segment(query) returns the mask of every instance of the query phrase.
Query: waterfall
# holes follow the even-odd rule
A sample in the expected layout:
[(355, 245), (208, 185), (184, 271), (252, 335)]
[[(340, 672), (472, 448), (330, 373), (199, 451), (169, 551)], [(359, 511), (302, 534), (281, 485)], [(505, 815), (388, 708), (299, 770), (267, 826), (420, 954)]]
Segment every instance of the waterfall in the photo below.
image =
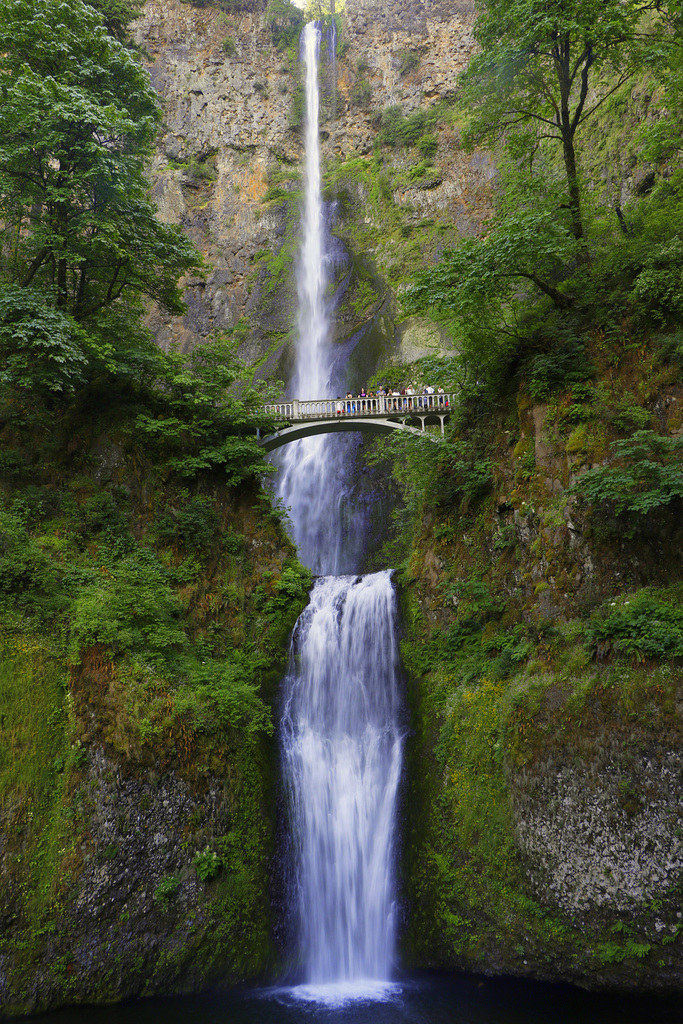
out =
[[(290, 387), (293, 396), (302, 399), (322, 398), (347, 389), (336, 377), (334, 351), (329, 339), (330, 323), (327, 301), (330, 258), (329, 234), (325, 206), (322, 199), (319, 136), (319, 93), (318, 72), (321, 31), (317, 23), (309, 23), (302, 32), (302, 55), (305, 67), (306, 120), (305, 125), (305, 202), (302, 220), (302, 242), (297, 268), (298, 321), (295, 370)], [(354, 572), (362, 545), (362, 529), (349, 506), (350, 485), (346, 479), (350, 454), (356, 442), (353, 436), (323, 435), (305, 439), (287, 446), (275, 461), (280, 467), (278, 493), (285, 507), (289, 509), (293, 535), (301, 560), (316, 573)]]
[(389, 570), (363, 577), (328, 577), (318, 580), (293, 636), (290, 666), (285, 682), (285, 703), (282, 726), (284, 770), (290, 792), (297, 865), (296, 905), (307, 984), (315, 985), (389, 979), (392, 964), (394, 939), (393, 849), (396, 799), (402, 756), (402, 738), (399, 725), (399, 661), (395, 632), (395, 598)]
[[(289, 511), (301, 560), (320, 576), (293, 634), (290, 664), (285, 681), (281, 737), (283, 773), (289, 797), (295, 881), (292, 897), (302, 971), (307, 985), (330, 986), (386, 983), (390, 976), (394, 946), (394, 844), (396, 799), (402, 759), (402, 736), (399, 721), (399, 661), (395, 632), (395, 598), (389, 570), (363, 577), (338, 574), (357, 571), (363, 542), (362, 512), (353, 519), (346, 475), (353, 438), (325, 435), (287, 445), (280, 461), (279, 493)], [(329, 236), (321, 190), (318, 63), (321, 32), (317, 23), (306, 25), (302, 38), (306, 93), (306, 174), (301, 253), (297, 270), (299, 309), (297, 355), (292, 391), (300, 399), (327, 397), (336, 383), (327, 304)]]

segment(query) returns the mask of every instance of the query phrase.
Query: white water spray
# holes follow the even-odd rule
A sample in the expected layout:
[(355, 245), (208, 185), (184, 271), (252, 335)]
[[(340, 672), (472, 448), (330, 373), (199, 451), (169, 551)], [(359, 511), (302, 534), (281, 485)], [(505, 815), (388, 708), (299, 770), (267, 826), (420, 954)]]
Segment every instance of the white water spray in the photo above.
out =
[(390, 978), (394, 948), (394, 888), (393, 855), (396, 798), (401, 766), (402, 739), (399, 727), (399, 662), (395, 633), (395, 598), (389, 571), (362, 577), (327, 577), (318, 581), (294, 634), (290, 667), (285, 684), (285, 709), (283, 719), (283, 750), (285, 774), (290, 790), (298, 868), (296, 898), (303, 959), (308, 985), (359, 983)]

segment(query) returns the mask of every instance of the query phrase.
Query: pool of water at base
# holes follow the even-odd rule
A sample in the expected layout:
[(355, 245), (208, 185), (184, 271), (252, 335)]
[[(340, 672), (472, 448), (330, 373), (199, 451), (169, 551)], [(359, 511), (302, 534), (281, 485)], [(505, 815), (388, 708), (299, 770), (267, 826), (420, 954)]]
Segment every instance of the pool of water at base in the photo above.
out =
[(444, 978), (431, 976), (392, 983), (369, 982), (351, 987), (284, 987), (146, 1000), (113, 1005), (76, 1007), (29, 1019), (48, 1024), (176, 1024), (306, 1024), (680, 1024), (683, 1020), (683, 998), (666, 998), (648, 995), (589, 993), (574, 988), (522, 981), (464, 976)]

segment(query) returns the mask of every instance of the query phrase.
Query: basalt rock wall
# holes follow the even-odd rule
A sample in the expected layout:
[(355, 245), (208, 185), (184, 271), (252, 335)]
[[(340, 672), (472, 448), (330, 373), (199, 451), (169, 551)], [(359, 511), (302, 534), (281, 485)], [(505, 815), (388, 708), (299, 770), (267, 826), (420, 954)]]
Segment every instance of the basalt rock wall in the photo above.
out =
[[(242, 355), (286, 380), (290, 373), (295, 315), (295, 269), (303, 156), (301, 75), (296, 42), (277, 46), (262, 3), (241, 3), (231, 12), (172, 0), (149, 0), (134, 30), (166, 116), (152, 168), (155, 197), (164, 220), (181, 224), (208, 260), (207, 273), (186, 282), (187, 313), (181, 320), (150, 312), (150, 323), (161, 346), (175, 343), (188, 350), (214, 331), (235, 331)], [(364, 338), (371, 365), (399, 350), (407, 329), (411, 356), (434, 350), (433, 327), (401, 323), (394, 296), (402, 271), (451, 238), (477, 231), (488, 210), (493, 164), (486, 154), (465, 155), (459, 148), (456, 129), (445, 119), (439, 120), (434, 173), (412, 183), (408, 172), (417, 157), (403, 148), (386, 150), (382, 159), (389, 185), (382, 203), (370, 203), (382, 167), (372, 158), (385, 109), (398, 106), (407, 114), (451, 102), (472, 48), (473, 4), (414, 0), (381, 4), (365, 0), (350, 0), (342, 17), (335, 60), (326, 35), (322, 56), (321, 142), (331, 230), (340, 237), (332, 267), (336, 283), (335, 338), (355, 346)], [(406, 243), (419, 223), (442, 221), (441, 236), (429, 229)], [(358, 364), (367, 374), (368, 359), (361, 356)], [(401, 249), (415, 249), (402, 260)], [(437, 350), (445, 344), (438, 332)]]

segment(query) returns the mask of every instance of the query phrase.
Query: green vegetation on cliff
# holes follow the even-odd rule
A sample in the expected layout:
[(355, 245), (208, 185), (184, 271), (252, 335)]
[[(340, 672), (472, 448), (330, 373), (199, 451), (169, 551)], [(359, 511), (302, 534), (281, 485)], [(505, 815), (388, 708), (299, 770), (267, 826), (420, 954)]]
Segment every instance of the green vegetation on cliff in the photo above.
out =
[[(678, 108), (678, 5), (631, 5), (541, 4), (503, 0), (483, 7), (477, 31), (482, 50), (469, 71), (460, 119), (470, 118), (470, 138), (499, 136), (496, 207), (485, 234), (444, 251), (402, 298), (404, 312), (430, 315), (451, 332), (459, 354), (440, 365), (426, 359), (400, 371), (404, 380), (458, 383), (461, 395), (444, 446), (393, 441), (395, 473), (407, 494), (391, 552), (400, 556), (406, 632), (403, 648), (417, 730), (411, 753), (405, 886), (411, 912), (404, 950), (413, 963), (559, 977), (584, 983), (679, 988), (683, 952), (679, 917), (683, 868), (680, 818), (682, 489), (680, 432), (683, 410), (680, 349), (681, 291), (678, 252), (683, 234), (681, 181), (671, 117)], [(632, 186), (615, 199), (604, 138), (606, 110), (632, 163)], [(642, 133), (635, 117), (644, 81), (651, 95), (668, 83), (667, 110), (651, 113)], [(576, 79), (569, 89), (562, 82), (568, 63)]]
[[(134, 53), (105, 32), (95, 11), (76, 0), (10, 0), (0, 11), (2, 142), (0, 146), (0, 718), (0, 1004), (9, 1011), (42, 1009), (68, 1001), (100, 1001), (262, 975), (273, 960), (268, 880), (274, 825), (271, 703), (287, 656), (288, 636), (311, 584), (261, 486), (265, 465), (255, 430), (273, 425), (259, 411), (271, 391), (235, 359), (233, 341), (218, 337), (185, 356), (156, 348), (143, 321), (150, 299), (172, 314), (184, 310), (177, 278), (202, 263), (182, 231), (159, 222), (143, 172), (161, 119), (155, 95)], [(135, 5), (100, 4), (97, 9), (122, 30)]]

